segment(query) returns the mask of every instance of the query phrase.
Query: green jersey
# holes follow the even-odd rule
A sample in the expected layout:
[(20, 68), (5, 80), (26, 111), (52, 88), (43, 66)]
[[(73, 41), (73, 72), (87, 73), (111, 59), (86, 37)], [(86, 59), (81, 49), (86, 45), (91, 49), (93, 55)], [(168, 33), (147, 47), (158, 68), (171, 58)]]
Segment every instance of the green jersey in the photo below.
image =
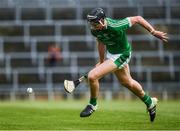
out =
[(131, 50), (131, 46), (128, 41), (126, 35), (126, 30), (131, 26), (131, 22), (130, 22), (129, 18), (127, 18), (120, 20), (116, 20), (109, 18), (104, 19), (107, 21), (107, 25), (106, 29), (100, 30), (91, 30), (92, 35), (94, 36), (104, 44), (106, 45), (106, 49), (112, 54), (125, 54), (130, 52)]

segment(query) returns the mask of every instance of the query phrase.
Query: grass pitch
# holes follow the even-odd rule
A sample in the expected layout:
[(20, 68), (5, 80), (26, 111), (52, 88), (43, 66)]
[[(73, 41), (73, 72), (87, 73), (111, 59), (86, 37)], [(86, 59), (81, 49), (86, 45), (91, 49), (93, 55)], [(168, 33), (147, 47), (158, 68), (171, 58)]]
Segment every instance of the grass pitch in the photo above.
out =
[(148, 114), (146, 113), (145, 106), (141, 101), (105, 101), (99, 100), (99, 109), (91, 116), (87, 118), (80, 118), (79, 114), (86, 105), (88, 101), (70, 101), (48, 102), (32, 102), (28, 101), (24, 102), (0, 102), (0, 129), (3, 130), (180, 130), (180, 101), (159, 102), (157, 110), (157, 117), (154, 123), (150, 123)]

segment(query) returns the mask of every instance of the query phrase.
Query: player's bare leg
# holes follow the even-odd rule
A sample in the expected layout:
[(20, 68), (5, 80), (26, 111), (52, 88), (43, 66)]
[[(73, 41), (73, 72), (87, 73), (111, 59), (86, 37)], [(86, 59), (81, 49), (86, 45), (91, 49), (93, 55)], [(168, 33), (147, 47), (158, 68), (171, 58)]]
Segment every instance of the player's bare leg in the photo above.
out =
[(128, 64), (127, 64), (121, 69), (117, 70), (114, 72), (117, 78), (122, 85), (126, 87), (130, 90), (137, 96), (141, 98), (145, 95), (145, 94), (144, 90), (143, 90), (141, 85), (131, 77)]
[(99, 91), (99, 84), (98, 80), (104, 76), (105, 75), (111, 72), (116, 70), (117, 68), (115, 64), (110, 60), (107, 60), (101, 64), (90, 71), (88, 75), (88, 79), (90, 87), (91, 93), (91, 97), (96, 98), (98, 97)]
[(156, 114), (156, 108), (157, 102), (157, 98), (152, 98), (146, 94), (145, 94), (144, 90), (143, 90), (141, 85), (131, 77), (128, 64), (124, 66), (125, 67), (119, 70), (117, 70), (114, 72), (119, 81), (122, 85), (126, 87), (130, 90), (143, 101), (146, 105), (149, 112), (150, 118), (151, 121), (153, 122), (155, 118)]
[(105, 61), (104, 62), (93, 69), (88, 73), (88, 79), (90, 87), (90, 93), (91, 91), (90, 98), (91, 96), (90, 100), (90, 104), (82, 111), (80, 115), (81, 117), (85, 117), (89, 116), (97, 109), (97, 105), (96, 100), (98, 96), (99, 92), (99, 81), (97, 81), (105, 75), (116, 70), (117, 68), (117, 66), (112, 62), (114, 61), (108, 60), (107, 60)]

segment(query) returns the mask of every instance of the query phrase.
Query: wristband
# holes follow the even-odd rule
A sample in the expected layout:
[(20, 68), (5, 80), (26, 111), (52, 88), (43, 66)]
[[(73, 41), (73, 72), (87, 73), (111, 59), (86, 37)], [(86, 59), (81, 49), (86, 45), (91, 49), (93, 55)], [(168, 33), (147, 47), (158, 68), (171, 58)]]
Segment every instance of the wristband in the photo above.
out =
[(155, 30), (151, 30), (150, 32), (153, 36), (155, 34)]

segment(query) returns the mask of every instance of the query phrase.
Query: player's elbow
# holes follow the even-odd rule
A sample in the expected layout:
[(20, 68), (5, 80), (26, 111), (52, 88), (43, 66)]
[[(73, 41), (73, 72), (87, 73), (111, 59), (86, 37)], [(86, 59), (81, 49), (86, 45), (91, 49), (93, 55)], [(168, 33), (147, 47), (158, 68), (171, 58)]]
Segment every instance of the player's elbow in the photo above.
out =
[(142, 19), (143, 21), (143, 17), (141, 16), (133, 16), (135, 17), (131, 17), (131, 21), (132, 25), (133, 25), (141, 23)]
[(137, 21), (139, 22), (143, 20), (143, 17), (141, 16), (136, 16)]

